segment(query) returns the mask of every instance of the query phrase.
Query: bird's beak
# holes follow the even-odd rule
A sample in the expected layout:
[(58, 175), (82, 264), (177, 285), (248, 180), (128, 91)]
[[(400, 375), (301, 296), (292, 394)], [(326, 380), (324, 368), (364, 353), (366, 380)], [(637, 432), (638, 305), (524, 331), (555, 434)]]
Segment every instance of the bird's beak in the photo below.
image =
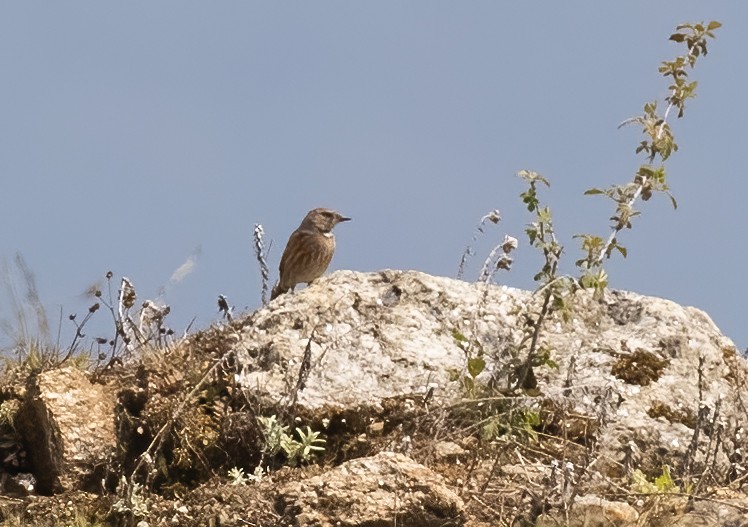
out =
[(352, 218), (340, 216), (338, 219), (339, 224), (340, 222), (351, 221), (352, 219)]

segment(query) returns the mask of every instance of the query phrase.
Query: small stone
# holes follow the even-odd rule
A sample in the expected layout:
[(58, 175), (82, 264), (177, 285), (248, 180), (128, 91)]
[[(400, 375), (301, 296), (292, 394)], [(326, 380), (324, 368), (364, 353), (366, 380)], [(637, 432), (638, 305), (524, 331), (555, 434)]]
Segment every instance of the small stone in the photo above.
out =
[(457, 461), (459, 457), (466, 454), (465, 450), (454, 442), (446, 441), (436, 443), (435, 448), (435, 454), (437, 459), (441, 461)]
[(369, 428), (369, 433), (374, 436), (378, 436), (381, 435), (384, 429), (384, 422), (382, 421), (376, 421), (378, 422), (371, 423), (368, 428)]

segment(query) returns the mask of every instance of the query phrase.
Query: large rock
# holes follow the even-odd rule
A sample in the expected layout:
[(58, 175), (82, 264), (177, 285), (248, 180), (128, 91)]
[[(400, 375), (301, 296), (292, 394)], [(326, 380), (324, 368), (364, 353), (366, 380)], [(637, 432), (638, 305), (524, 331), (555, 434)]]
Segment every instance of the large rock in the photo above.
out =
[(116, 397), (111, 388), (91, 382), (89, 373), (74, 367), (67, 367), (33, 375), (29, 379), (24, 400), (16, 418), (17, 423), (31, 457), (39, 493), (48, 494), (70, 488), (76, 488), (109, 461), (115, 447), (114, 412)]
[[(281, 401), (310, 409), (380, 407), (385, 399), (403, 396), (417, 398), (433, 391), (433, 404), (444, 406), (466, 397), (466, 346), (475, 357), (480, 351), (487, 364), (476, 380), (487, 386), (504, 387), (528, 352), (520, 344), (526, 334), (526, 315), (538, 312), (541, 299), (531, 293), (505, 287), (470, 283), (413, 272), (387, 271), (373, 273), (337, 272), (296, 293), (283, 295), (241, 322), (233, 346), (242, 369), (239, 379), (247, 393), (271, 403)], [(720, 444), (712, 459), (717, 473), (726, 474), (731, 470), (730, 457), (737, 445), (731, 443), (731, 435), (745, 420), (738, 397), (746, 370), (733, 345), (702, 311), (665, 300), (626, 292), (608, 292), (601, 302), (584, 290), (570, 296), (571, 316), (567, 323), (556, 316), (548, 317), (541, 331), (538, 348), (545, 364), (533, 368), (537, 386), (527, 408), (546, 416), (540, 427), (586, 445), (595, 440), (600, 458), (596, 468), (607, 476), (622, 476), (637, 467), (653, 478), (665, 464), (676, 465), (704, 461), (707, 445)], [(719, 441), (713, 441), (716, 423), (725, 425)], [(461, 343), (455, 338), (456, 332), (467, 338)], [(690, 461), (686, 454), (693, 442)], [(712, 423), (718, 405), (719, 418)]]
[(437, 387), (435, 398), (447, 402), (460, 398), (464, 392), (454, 374), (465, 370), (465, 353), (457, 344), (452, 334), (454, 330), (477, 330), (482, 337), (496, 341), (516, 333), (517, 315), (529, 296), (520, 290), (503, 287), (483, 288), (477, 285), (413, 272), (386, 271), (368, 274), (340, 271), (299, 292), (284, 295), (246, 319), (240, 342), (235, 347), (240, 363), (244, 364), (241, 380), (243, 386), (273, 399), (282, 396), (290, 397), (296, 390), (306, 348), (311, 352), (310, 370), (303, 389), (296, 394), (298, 404), (310, 408), (333, 407), (379, 406), (384, 399), (406, 395), (425, 395), (431, 387)]

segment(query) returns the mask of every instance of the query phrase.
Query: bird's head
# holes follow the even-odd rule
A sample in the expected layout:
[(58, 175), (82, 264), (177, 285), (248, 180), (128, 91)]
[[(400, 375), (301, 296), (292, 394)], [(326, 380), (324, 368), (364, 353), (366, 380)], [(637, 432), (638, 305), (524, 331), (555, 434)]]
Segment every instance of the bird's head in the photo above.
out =
[(317, 208), (308, 212), (300, 227), (302, 229), (309, 229), (324, 233), (329, 233), (339, 223), (352, 220), (351, 218), (345, 217), (333, 210), (324, 208)]

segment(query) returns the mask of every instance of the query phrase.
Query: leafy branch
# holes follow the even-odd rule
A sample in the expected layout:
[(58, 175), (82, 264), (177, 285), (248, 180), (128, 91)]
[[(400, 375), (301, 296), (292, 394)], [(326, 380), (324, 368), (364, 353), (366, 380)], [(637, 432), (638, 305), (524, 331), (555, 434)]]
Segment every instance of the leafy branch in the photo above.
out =
[(566, 300), (567, 294), (573, 287), (573, 281), (566, 277), (558, 275), (558, 264), (564, 247), (558, 242), (553, 225), (553, 220), (550, 208), (541, 206), (537, 191), (540, 184), (550, 187), (549, 181), (537, 172), (522, 170), (517, 174), (529, 184), (528, 190), (519, 195), (529, 211), (535, 213), (535, 220), (525, 228), (531, 246), (541, 250), (545, 260), (541, 269), (533, 278), (542, 285), (536, 293), (542, 294), (542, 302), (539, 312), (525, 314), (524, 327), (524, 336), (519, 345), (519, 349), (528, 348), (526, 359), (517, 369), (514, 388), (535, 389), (534, 374), (531, 368), (540, 364), (552, 364), (549, 350), (539, 349), (539, 336), (546, 317), (552, 312), (559, 312), (563, 318), (568, 318), (569, 310)]
[[(576, 235), (581, 239), (582, 249), (587, 255), (575, 263), (582, 271), (580, 282), (583, 287), (593, 289), (599, 297), (607, 285), (607, 275), (602, 267), (603, 261), (609, 258), (615, 250), (626, 257), (627, 250), (618, 243), (618, 235), (624, 229), (631, 229), (632, 219), (640, 214), (634, 207), (638, 199), (648, 201), (655, 192), (667, 193), (674, 208), (678, 205), (670, 193), (663, 164), (678, 148), (667, 120), (674, 109), (678, 110), (677, 118), (683, 117), (687, 100), (696, 96), (697, 81), (688, 81), (688, 68), (693, 69), (699, 56), (707, 55), (707, 41), (715, 36), (713, 31), (722, 26), (717, 20), (707, 23), (678, 25), (676, 33), (670, 35), (670, 40), (687, 45), (687, 53), (670, 61), (663, 61), (659, 69), (660, 74), (671, 79), (670, 93), (665, 99), (667, 106), (661, 117), (657, 112), (657, 101), (645, 103), (643, 115), (626, 120), (619, 127), (633, 123), (639, 124), (646, 138), (640, 142), (636, 149), (636, 154), (643, 153), (648, 161), (641, 165), (634, 175), (633, 181), (623, 185), (613, 186), (605, 190), (594, 188), (585, 191), (587, 195), (604, 194), (616, 204), (615, 214), (611, 218), (611, 232), (607, 239), (587, 234)], [(659, 166), (654, 165), (659, 158)]]

